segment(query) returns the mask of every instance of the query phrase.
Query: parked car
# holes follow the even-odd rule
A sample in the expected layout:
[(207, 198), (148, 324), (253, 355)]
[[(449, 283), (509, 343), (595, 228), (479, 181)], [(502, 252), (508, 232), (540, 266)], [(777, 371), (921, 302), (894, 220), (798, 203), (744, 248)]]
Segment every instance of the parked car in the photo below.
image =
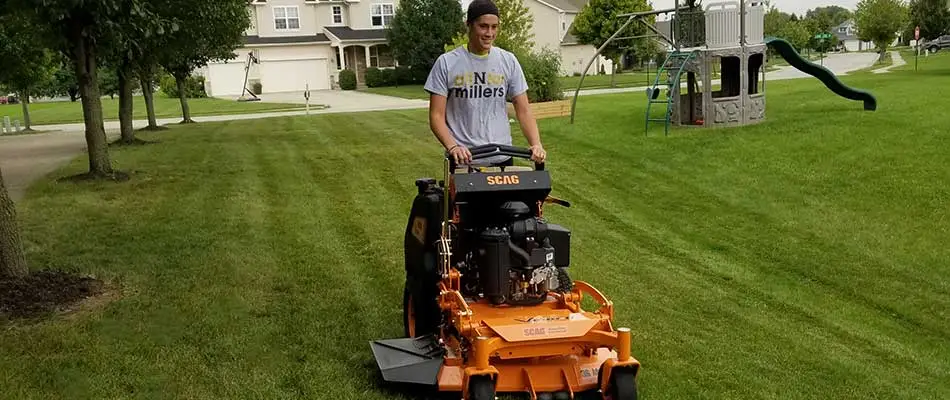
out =
[(18, 104), (18, 99), (16, 95), (14, 94), (9, 94), (5, 96), (0, 96), (0, 104)]
[(950, 48), (950, 35), (943, 35), (933, 40), (923, 43), (923, 47), (926, 51), (931, 52), (936, 52), (943, 49)]

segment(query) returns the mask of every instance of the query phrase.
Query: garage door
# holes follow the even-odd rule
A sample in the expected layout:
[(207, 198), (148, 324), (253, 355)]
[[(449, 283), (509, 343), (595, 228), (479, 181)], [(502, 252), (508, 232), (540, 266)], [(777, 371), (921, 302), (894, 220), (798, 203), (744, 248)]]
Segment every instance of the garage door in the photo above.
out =
[(226, 64), (209, 64), (207, 69), (206, 84), (210, 96), (238, 96), (242, 94), (245, 75), (245, 71), (244, 64), (239, 62), (231, 62)]
[(261, 62), (261, 80), (263, 93), (286, 92), (304, 91), (309, 83), (310, 90), (330, 89), (326, 59), (313, 59), (311, 60), (269, 60)]

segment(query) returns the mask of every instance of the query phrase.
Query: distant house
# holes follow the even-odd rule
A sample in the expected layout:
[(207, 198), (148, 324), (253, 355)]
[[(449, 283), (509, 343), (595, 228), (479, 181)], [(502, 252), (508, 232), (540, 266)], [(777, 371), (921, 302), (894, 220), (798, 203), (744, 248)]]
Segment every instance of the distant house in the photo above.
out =
[[(833, 33), (840, 41), (845, 50), (850, 51), (856, 51), (873, 50), (878, 47), (873, 42), (860, 40), (857, 26), (853, 20), (849, 20), (833, 28)], [(897, 46), (900, 42), (902, 33), (898, 31), (897, 38), (889, 46)]]

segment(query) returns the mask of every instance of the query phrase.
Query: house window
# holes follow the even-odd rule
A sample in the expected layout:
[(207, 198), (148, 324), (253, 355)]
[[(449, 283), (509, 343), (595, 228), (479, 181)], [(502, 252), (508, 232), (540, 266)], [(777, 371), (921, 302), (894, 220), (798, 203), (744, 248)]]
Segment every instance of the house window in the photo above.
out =
[(372, 24), (375, 27), (385, 27), (389, 26), (393, 18), (394, 12), (394, 8), (392, 3), (387, 3), (383, 4), (372, 4), (371, 14)]
[(392, 52), (388, 45), (374, 45), (369, 48), (370, 56), (370, 67), (383, 68), (390, 68), (395, 66), (394, 59), (392, 55)]
[(299, 11), (297, 6), (275, 6), (273, 9), (274, 13), (275, 25), (275, 30), (295, 30), (300, 29)]
[(335, 24), (341, 24), (343, 23), (342, 14), (342, 7), (340, 6), (333, 6), (332, 9), (332, 22)]

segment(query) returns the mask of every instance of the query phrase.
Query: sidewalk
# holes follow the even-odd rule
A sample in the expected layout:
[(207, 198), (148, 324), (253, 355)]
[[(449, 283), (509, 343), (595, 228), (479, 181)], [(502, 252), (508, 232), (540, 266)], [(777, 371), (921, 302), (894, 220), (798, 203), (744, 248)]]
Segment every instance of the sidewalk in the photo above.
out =
[(890, 54), (892, 58), (892, 65), (878, 69), (874, 70), (873, 73), (878, 74), (885, 73), (889, 73), (892, 68), (900, 67), (907, 64), (898, 51), (891, 51)]

